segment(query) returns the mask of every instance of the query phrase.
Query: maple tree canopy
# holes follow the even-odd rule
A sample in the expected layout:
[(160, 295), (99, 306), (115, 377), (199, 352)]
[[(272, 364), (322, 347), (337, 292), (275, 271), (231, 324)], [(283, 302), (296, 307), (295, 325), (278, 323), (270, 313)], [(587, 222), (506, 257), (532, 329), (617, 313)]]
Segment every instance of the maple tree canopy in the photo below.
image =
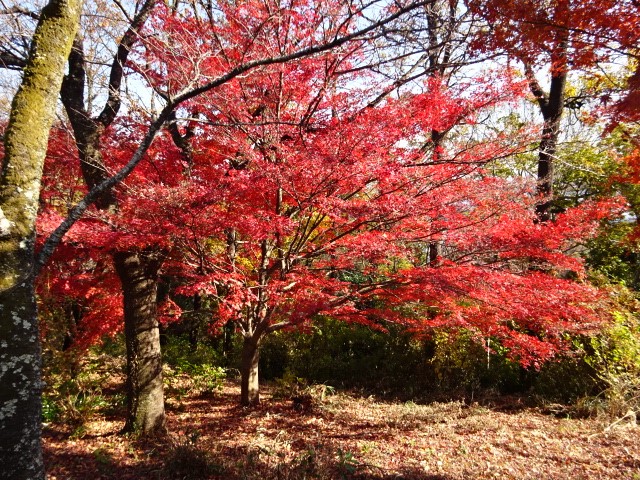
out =
[[(535, 365), (563, 348), (563, 332), (587, 332), (605, 318), (598, 306), (599, 293), (584, 281), (581, 261), (563, 252), (594, 233), (599, 221), (618, 205), (615, 201), (587, 202), (560, 215), (554, 222), (536, 223), (533, 207), (535, 185), (520, 179), (495, 177), (485, 167), (491, 162), (522, 150), (537, 132), (522, 130), (516, 136), (472, 129), (483, 112), (521, 99), (527, 87), (507, 70), (481, 74), (467, 82), (449, 87), (437, 76), (426, 79), (418, 88), (370, 105), (383, 89), (377, 76), (359, 67), (364, 49), (347, 45), (313, 56), (255, 69), (181, 104), (172, 122), (184, 144), (181, 149), (169, 129), (162, 131), (134, 172), (117, 190), (117, 211), (92, 211), (73, 227), (42, 276), (41, 289), (63, 298), (79, 298), (87, 306), (79, 342), (85, 345), (120, 328), (122, 309), (118, 283), (105, 253), (128, 250), (159, 251), (166, 257), (162, 275), (174, 278), (172, 295), (209, 295), (216, 299), (215, 326), (234, 320), (243, 333), (307, 326), (320, 314), (382, 328), (388, 322), (405, 324), (419, 335), (439, 326), (467, 328), (479, 337), (494, 336), (524, 365)], [(321, 13), (313, 1), (279, 12), (276, 21), (267, 1), (221, 4), (221, 22), (215, 25), (157, 7), (131, 69), (143, 75), (153, 89), (167, 98), (225, 72), (236, 63), (265, 55), (281, 55), (326, 32), (317, 24)], [(44, 235), (57, 227), (67, 208), (83, 191), (72, 142), (62, 131), (51, 142), (44, 184), (44, 207), (38, 224)], [(133, 110), (109, 127), (103, 144), (107, 169), (115, 171), (129, 161), (150, 121), (146, 112)], [(433, 130), (457, 132), (433, 152), (428, 146)], [(169, 299), (163, 308), (165, 320), (179, 318), (179, 307)], [(434, 263), (426, 253), (430, 244), (441, 245), (441, 253)]]

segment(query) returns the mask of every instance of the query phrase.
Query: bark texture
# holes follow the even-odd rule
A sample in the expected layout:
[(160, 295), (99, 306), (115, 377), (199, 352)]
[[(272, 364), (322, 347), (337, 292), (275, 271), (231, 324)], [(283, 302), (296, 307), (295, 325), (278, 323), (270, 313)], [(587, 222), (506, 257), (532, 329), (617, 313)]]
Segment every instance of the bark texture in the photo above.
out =
[[(123, 287), (128, 369), (127, 387), (128, 391), (128, 410), (126, 429), (141, 434), (153, 434), (164, 428), (164, 403), (162, 379), (161, 354), (156, 309), (157, 276), (161, 263), (159, 253), (131, 251), (114, 254), (114, 260), (117, 272)], [(102, 112), (94, 118), (87, 109), (85, 100), (86, 74), (83, 41), (79, 35), (75, 40), (69, 58), (69, 73), (64, 79), (61, 91), (61, 98), (73, 129), (80, 158), (81, 168), (85, 182), (91, 190), (108, 178), (108, 170), (103, 166), (102, 135), (116, 117), (121, 105), (120, 92), (124, 67), (131, 49), (137, 40), (138, 32), (151, 13), (156, 0), (146, 0), (141, 6), (121, 40), (111, 68), (109, 80), (109, 94)], [(95, 200), (96, 207), (103, 210), (116, 210), (117, 198), (113, 190), (109, 188), (103, 191)]]
[(41, 357), (34, 287), (34, 255), (35, 223), (38, 207), (42, 172), (50, 128), (55, 118), (56, 101), (73, 39), (78, 28), (82, 2), (78, 0), (51, 0), (42, 12), (33, 39), (21, 86), (13, 100), (9, 124), (5, 138), (5, 156), (3, 160), (0, 189), (0, 385), (0, 478), (16, 480), (44, 478), (41, 445)]
[(116, 269), (121, 280), (124, 294), (125, 331), (127, 352), (127, 381), (128, 413), (125, 430), (147, 434), (162, 433), (165, 428), (165, 419), (160, 341), (156, 305), (158, 272), (162, 262), (160, 258), (152, 252), (122, 252), (114, 256)]
[(258, 405), (260, 400), (259, 395), (259, 341), (252, 337), (244, 337), (241, 359), (241, 404), (244, 406), (253, 406)]

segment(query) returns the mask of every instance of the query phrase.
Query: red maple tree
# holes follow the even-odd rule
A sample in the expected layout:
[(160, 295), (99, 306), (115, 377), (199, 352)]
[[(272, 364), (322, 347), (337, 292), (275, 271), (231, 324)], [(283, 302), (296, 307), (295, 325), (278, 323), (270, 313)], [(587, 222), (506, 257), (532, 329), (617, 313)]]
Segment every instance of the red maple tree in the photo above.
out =
[[(526, 366), (551, 357), (563, 345), (562, 332), (586, 331), (601, 319), (592, 306), (596, 291), (583, 283), (561, 278), (568, 269), (581, 278), (581, 262), (564, 253), (568, 246), (592, 233), (609, 208), (605, 203), (585, 204), (560, 216), (555, 222), (536, 225), (532, 207), (535, 198), (531, 184), (493, 176), (483, 167), (493, 160), (516, 152), (531, 139), (523, 131), (519, 140), (502, 134), (480, 135), (472, 129), (480, 113), (522, 96), (523, 86), (504, 72), (447, 89), (436, 76), (424, 82), (421, 89), (369, 106), (380, 91), (373, 76), (358, 68), (360, 50), (344, 47), (316, 56), (264, 67), (182, 104), (171, 126), (158, 137), (140, 166), (117, 191), (118, 211), (96, 211), (72, 229), (60, 254), (69, 273), (55, 276), (58, 290), (104, 302), (104, 307), (85, 316), (88, 339), (111, 329), (120, 313), (107, 305), (116, 303), (112, 267), (99, 260), (104, 252), (130, 249), (162, 251), (165, 256), (164, 274), (180, 279), (179, 295), (213, 295), (218, 301), (215, 322), (220, 325), (233, 320), (244, 337), (242, 365), (242, 404), (258, 403), (258, 346), (266, 334), (284, 328), (304, 327), (322, 314), (383, 328), (385, 322), (405, 323), (417, 332), (444, 325), (469, 329), (478, 336), (496, 337)], [(194, 77), (214, 78), (228, 67), (225, 59), (208, 53), (214, 39), (189, 18), (165, 15), (164, 31), (171, 39), (151, 37), (136, 68), (167, 99), (185, 88)], [(113, 170), (128, 162), (148, 121), (143, 112), (121, 119), (104, 141)], [(275, 55), (288, 48), (282, 43), (302, 41), (308, 33), (303, 23), (288, 25), (289, 37), (277, 28), (252, 40)], [(40, 218), (43, 232), (54, 224), (62, 193), (71, 188), (54, 175), (57, 167), (50, 161), (48, 187), (51, 208)], [(238, 49), (226, 50), (240, 56), (255, 46), (232, 36), (244, 28), (258, 29), (264, 20), (248, 12), (237, 25), (230, 23), (229, 39)], [(455, 125), (461, 128), (434, 153), (427, 148), (432, 131), (450, 131)], [(425, 254), (428, 244), (441, 243), (443, 253), (434, 262)], [(184, 56), (170, 55), (174, 51), (189, 52)]]

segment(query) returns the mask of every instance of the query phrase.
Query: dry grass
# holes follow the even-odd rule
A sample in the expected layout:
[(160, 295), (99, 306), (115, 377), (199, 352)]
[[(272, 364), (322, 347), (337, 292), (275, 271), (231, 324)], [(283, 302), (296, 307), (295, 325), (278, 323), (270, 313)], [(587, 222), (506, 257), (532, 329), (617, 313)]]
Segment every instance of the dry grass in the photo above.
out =
[(390, 403), (344, 394), (331, 395), (304, 411), (295, 410), (290, 401), (270, 399), (267, 388), (261, 407), (244, 410), (237, 405), (238, 387), (228, 382), (222, 392), (210, 398), (186, 397), (167, 401), (168, 425), (171, 433), (168, 437), (143, 442), (117, 434), (122, 426), (120, 419), (96, 416), (74, 435), (70, 428), (50, 426), (45, 429), (45, 448), (49, 479), (205, 479), (417, 479), (640, 479), (639, 426), (633, 421), (620, 422), (607, 430), (607, 424), (594, 420), (561, 419), (524, 407), (509, 411), (455, 402), (418, 405), (411, 403)]

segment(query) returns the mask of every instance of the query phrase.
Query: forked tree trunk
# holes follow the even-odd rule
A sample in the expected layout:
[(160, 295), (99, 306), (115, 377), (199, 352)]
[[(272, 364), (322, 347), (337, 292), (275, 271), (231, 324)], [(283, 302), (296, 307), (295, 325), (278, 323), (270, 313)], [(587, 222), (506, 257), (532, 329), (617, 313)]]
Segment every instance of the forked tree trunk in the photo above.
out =
[(259, 340), (252, 337), (244, 337), (241, 359), (241, 404), (244, 406), (253, 406), (259, 404)]
[[(561, 120), (564, 107), (567, 72), (564, 68), (557, 67), (557, 71), (553, 72), (548, 93), (544, 91), (536, 79), (531, 66), (525, 63), (525, 69), (529, 82), (530, 89), (538, 102), (544, 121), (544, 125), (539, 150), (537, 178), (537, 192), (539, 199), (536, 205), (536, 213), (538, 221), (543, 222), (549, 221), (552, 217), (551, 208), (553, 204), (554, 161), (556, 154), (560, 131)], [(564, 44), (554, 55), (558, 60), (564, 58), (566, 53)]]
[[(143, 254), (133, 250), (113, 255), (117, 272), (123, 286), (125, 319), (125, 331), (127, 351), (127, 371), (128, 411), (125, 429), (142, 434), (153, 433), (164, 428), (164, 407), (161, 358), (156, 308), (157, 275), (161, 264), (156, 253)], [(80, 157), (83, 176), (88, 187), (93, 188), (107, 178), (107, 171), (104, 167), (101, 143), (101, 135), (113, 122), (120, 108), (120, 92), (123, 73), (130, 50), (138, 39), (139, 33), (157, 0), (145, 0), (121, 40), (110, 72), (108, 98), (103, 110), (97, 117), (92, 117), (85, 103), (86, 76), (82, 37), (76, 38), (75, 45), (69, 57), (69, 74), (65, 77), (61, 91), (61, 98), (73, 128)], [(116, 209), (117, 199), (113, 190), (107, 190), (95, 201), (96, 207), (102, 210)]]
[(41, 350), (34, 290), (34, 254), (35, 224), (39, 201), (41, 180), (50, 129), (55, 117), (56, 100), (64, 72), (64, 68), (79, 22), (82, 2), (75, 0), (51, 0), (42, 11), (33, 38), (21, 85), (13, 100), (9, 123), (4, 140), (5, 146), (0, 183), (0, 478), (16, 480), (44, 479), (41, 443)]
[(165, 419), (163, 389), (162, 366), (157, 315), (157, 286), (158, 272), (162, 262), (157, 254), (141, 252), (122, 252), (114, 255), (116, 270), (122, 283), (124, 298), (124, 313), (127, 354), (127, 382), (128, 414), (124, 431), (130, 431), (145, 435), (161, 433), (165, 430)]

